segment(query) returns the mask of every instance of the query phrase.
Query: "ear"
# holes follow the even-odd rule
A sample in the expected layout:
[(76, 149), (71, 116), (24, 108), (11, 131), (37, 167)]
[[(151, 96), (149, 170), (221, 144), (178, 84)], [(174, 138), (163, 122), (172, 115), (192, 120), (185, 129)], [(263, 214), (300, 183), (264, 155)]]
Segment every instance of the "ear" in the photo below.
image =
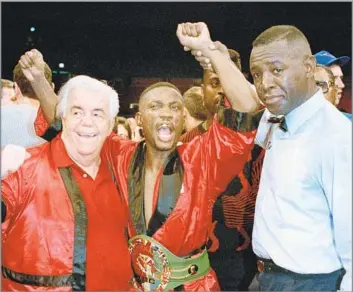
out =
[(304, 60), (304, 64), (306, 73), (306, 77), (309, 78), (313, 77), (315, 73), (316, 65), (316, 61), (315, 57), (311, 55), (312, 56), (309, 56)]
[(24, 98), (22, 93), (18, 85), (16, 84), (18, 83), (14, 83), (15, 96), (13, 100), (20, 100)]
[(203, 83), (199, 86), (201, 87), (202, 101), (204, 107), (205, 107), (205, 103), (204, 92), (204, 84)]
[(184, 108), (183, 115), (185, 121), (189, 115), (190, 117), (190, 114), (185, 106)]
[(19, 87), (15, 81), (14, 85), (15, 95), (18, 96), (22, 96), (22, 93)]
[(142, 116), (140, 112), (137, 112), (135, 116), (136, 121), (138, 126), (141, 127), (142, 127)]
[(55, 83), (53, 82), (52, 81), (51, 86), (53, 90), (54, 92), (55, 90)]

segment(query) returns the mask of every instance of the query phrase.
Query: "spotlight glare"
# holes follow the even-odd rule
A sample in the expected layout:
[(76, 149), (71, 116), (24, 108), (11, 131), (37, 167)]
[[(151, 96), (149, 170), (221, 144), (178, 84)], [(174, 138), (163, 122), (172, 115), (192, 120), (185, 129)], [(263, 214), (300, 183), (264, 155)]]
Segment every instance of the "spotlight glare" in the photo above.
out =
[(36, 30), (35, 27), (31, 27), (30, 30), (32, 32), (34, 32)]
[(65, 67), (64, 63), (59, 63), (58, 67), (59, 65), (59, 68), (64, 68)]

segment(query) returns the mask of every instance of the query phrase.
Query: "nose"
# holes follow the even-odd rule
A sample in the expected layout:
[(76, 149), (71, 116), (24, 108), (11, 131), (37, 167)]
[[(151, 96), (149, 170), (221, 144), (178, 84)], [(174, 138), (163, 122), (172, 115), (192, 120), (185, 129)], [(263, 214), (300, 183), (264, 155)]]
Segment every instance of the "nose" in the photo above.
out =
[(337, 76), (335, 82), (336, 80), (336, 85), (339, 89), (343, 89), (345, 86), (341, 77)]
[(262, 82), (261, 84), (264, 90), (266, 90), (270, 89), (274, 87), (274, 79), (272, 74), (268, 72), (264, 72), (262, 76)]
[(222, 87), (219, 87), (218, 92), (219, 95), (224, 95), (224, 91)]
[(81, 121), (81, 124), (84, 126), (92, 126), (93, 124), (93, 119), (92, 115), (88, 114), (84, 115)]
[(172, 113), (171, 109), (167, 106), (165, 106), (161, 108), (160, 111), (159, 116), (162, 118), (170, 118), (172, 117)]

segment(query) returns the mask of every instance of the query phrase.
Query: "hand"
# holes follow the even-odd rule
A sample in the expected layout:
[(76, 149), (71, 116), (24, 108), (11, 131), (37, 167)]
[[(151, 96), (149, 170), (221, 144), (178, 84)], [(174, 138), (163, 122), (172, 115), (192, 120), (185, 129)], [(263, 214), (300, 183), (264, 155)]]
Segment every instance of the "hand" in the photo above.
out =
[(15, 172), (20, 168), (26, 159), (30, 158), (31, 155), (28, 153), (24, 147), (16, 145), (8, 144), (2, 149), (1, 154), (1, 177), (2, 179), (6, 177), (9, 173)]
[[(202, 52), (203, 51), (197, 50), (191, 50), (192, 55), (194, 56), (196, 60), (200, 63), (201, 67), (206, 70), (206, 69), (214, 71), (214, 70), (212, 67), (212, 65), (209, 58), (205, 57)], [(212, 51), (218, 50), (219, 51), (224, 55), (229, 58), (230, 58), (229, 54), (228, 49), (224, 44), (218, 41), (216, 41), (214, 42), (208, 46), (208, 49)]]
[(202, 22), (196, 23), (191, 23), (183, 23), (178, 25), (177, 31), (176, 33), (179, 40), (185, 51), (194, 50), (202, 50), (208, 47), (212, 42), (208, 28), (206, 24)]
[(28, 51), (23, 55), (22, 55), (19, 61), (22, 71), (26, 78), (31, 82), (35, 81), (37, 78), (44, 77), (44, 73), (45, 63), (43, 59), (43, 56), (38, 50), (34, 49), (30, 50), (32, 51)]

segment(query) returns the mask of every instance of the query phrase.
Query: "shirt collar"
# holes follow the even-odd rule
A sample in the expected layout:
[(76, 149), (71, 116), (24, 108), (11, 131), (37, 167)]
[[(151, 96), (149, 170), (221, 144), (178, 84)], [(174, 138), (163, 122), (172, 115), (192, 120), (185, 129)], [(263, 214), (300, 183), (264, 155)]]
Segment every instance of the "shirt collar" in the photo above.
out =
[[(285, 116), (285, 122), (287, 126), (288, 131), (291, 135), (295, 133), (300, 126), (310, 118), (327, 102), (320, 87), (317, 92), (310, 98), (302, 104), (290, 112)], [(266, 122), (270, 116), (274, 116), (266, 108), (264, 114)]]
[(320, 87), (317, 92), (310, 98), (302, 104), (290, 112), (285, 116), (285, 120), (290, 134), (294, 134), (297, 130), (302, 125), (316, 113), (327, 101), (324, 96)]

